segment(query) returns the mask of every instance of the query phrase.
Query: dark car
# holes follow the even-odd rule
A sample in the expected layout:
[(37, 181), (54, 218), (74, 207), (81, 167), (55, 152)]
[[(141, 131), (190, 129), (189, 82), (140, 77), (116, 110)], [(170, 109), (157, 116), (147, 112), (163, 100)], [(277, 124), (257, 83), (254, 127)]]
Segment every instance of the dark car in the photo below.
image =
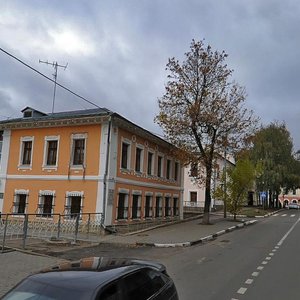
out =
[(167, 274), (165, 266), (159, 263), (141, 260), (99, 257), (84, 258), (79, 261), (63, 263), (30, 276), (25, 279), (5, 295), (3, 299), (8, 300), (20, 299), (41, 300), (93, 299), (106, 300), (125, 300), (168, 299), (177, 300), (178, 296), (175, 286), (171, 278)]

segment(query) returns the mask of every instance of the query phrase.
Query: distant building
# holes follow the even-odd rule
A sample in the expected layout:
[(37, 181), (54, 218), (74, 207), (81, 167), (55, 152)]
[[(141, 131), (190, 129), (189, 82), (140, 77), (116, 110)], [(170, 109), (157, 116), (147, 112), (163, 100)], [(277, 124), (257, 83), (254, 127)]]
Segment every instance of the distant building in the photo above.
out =
[[(203, 211), (205, 203), (205, 188), (204, 184), (198, 184), (195, 180), (197, 170), (199, 169), (197, 165), (191, 165), (184, 168), (184, 211), (189, 212)], [(215, 189), (219, 186), (222, 174), (226, 165), (227, 168), (234, 165), (234, 158), (226, 154), (226, 161), (223, 156), (219, 155), (215, 164), (212, 175), (211, 188), (211, 192), (213, 193)], [(211, 208), (215, 208), (223, 206), (223, 201), (214, 199), (212, 195)]]
[(280, 194), (278, 198), (282, 206), (282, 207), (286, 207), (289, 203), (298, 203), (296, 204), (300, 205), (300, 189), (295, 189), (297, 190), (292, 191), (287, 194)]
[(106, 225), (140, 222), (151, 220), (179, 218), (182, 213), (183, 189), (183, 174), (180, 162), (169, 154), (173, 146), (166, 141), (133, 123), (118, 114), (103, 108), (46, 114), (27, 106), (23, 111), (23, 118), (0, 121), (0, 167), (0, 212), (5, 213), (14, 213), (19, 214), (28, 213), (37, 216), (50, 218), (56, 213), (71, 215), (86, 213), (102, 213)]

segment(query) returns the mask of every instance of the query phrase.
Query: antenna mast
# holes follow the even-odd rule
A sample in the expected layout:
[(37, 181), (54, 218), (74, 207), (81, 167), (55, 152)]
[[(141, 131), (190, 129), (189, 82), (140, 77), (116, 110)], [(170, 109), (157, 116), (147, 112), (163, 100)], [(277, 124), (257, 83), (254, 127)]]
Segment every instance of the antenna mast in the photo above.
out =
[(49, 63), (48, 61), (43, 61), (39, 60), (39, 63), (42, 63), (53, 66), (54, 68), (54, 75), (53, 73), (54, 81), (54, 91), (53, 95), (52, 110), (52, 115), (54, 112), (54, 107), (56, 94), (56, 90), (57, 74), (58, 67), (60, 67), (64, 69), (65, 71), (66, 67), (67, 69), (68, 63), (65, 65), (61, 65), (56, 62)]

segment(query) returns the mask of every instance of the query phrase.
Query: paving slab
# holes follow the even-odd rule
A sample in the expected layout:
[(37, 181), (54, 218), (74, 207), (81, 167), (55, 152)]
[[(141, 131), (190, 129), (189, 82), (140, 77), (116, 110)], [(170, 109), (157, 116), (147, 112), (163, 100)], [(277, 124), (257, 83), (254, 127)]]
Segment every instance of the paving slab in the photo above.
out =
[(0, 298), (15, 285), (24, 278), (29, 275), (51, 265), (56, 264), (63, 260), (55, 258), (37, 255), (30, 254), (17, 251), (10, 252), (0, 253)]

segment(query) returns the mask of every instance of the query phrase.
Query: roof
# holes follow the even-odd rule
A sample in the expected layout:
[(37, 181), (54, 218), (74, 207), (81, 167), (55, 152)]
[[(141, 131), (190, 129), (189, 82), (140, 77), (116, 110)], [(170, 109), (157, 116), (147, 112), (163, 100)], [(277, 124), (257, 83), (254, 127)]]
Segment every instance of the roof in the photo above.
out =
[(27, 117), (17, 118), (0, 121), (0, 130), (11, 129), (46, 127), (68, 126), (82, 124), (99, 124), (110, 119), (114, 120), (115, 124), (130, 131), (134, 134), (145, 136), (147, 139), (154, 140), (155, 143), (171, 146), (170, 143), (159, 136), (149, 131), (134, 123), (117, 113), (105, 108), (88, 109), (50, 113), (44, 113), (31, 107), (25, 107), (22, 111), (23, 113), (29, 110), (33, 112), (32, 117)]
[(39, 121), (50, 120), (68, 118), (86, 117), (91, 116), (102, 116), (106, 115), (113, 114), (113, 112), (105, 108), (90, 109), (80, 110), (71, 111), (67, 111), (52, 113), (44, 113), (40, 111), (34, 109), (30, 107), (26, 107), (20, 112), (23, 112), (29, 109), (30, 109), (41, 114), (39, 115), (34, 117), (28, 118), (17, 118), (0, 121), (0, 125), (2, 124), (6, 124), (20, 122), (28, 122), (29, 120), (34, 121)]

